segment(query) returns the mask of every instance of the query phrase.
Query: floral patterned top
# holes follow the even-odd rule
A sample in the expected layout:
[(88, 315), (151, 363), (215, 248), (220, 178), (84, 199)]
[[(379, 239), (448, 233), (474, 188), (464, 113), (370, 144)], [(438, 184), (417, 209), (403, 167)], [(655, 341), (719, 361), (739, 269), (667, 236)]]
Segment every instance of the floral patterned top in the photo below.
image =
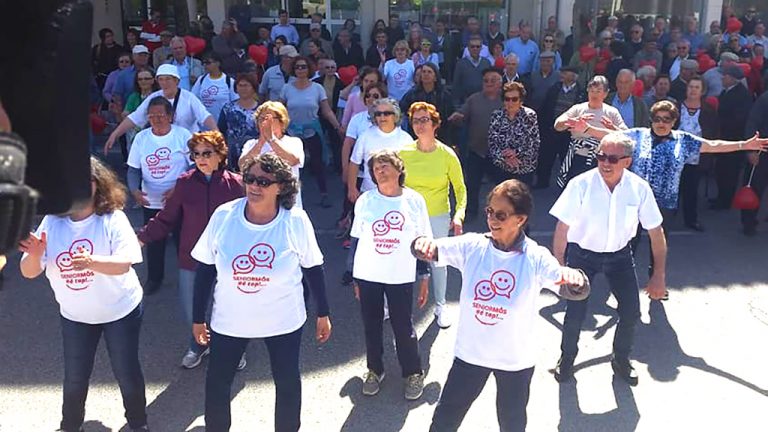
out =
[(254, 118), (254, 114), (259, 105), (257, 105), (252, 109), (244, 109), (235, 100), (224, 105), (221, 111), (218, 121), (218, 128), (224, 136), (229, 148), (228, 164), (230, 170), (238, 171), (238, 162), (244, 143), (250, 139), (258, 138), (259, 134)]
[(698, 159), (704, 139), (683, 131), (673, 130), (670, 135), (663, 137), (654, 136), (649, 128), (634, 128), (623, 132), (635, 142), (631, 171), (643, 178), (650, 184), (659, 207), (665, 209), (678, 209), (678, 195), (681, 175), (684, 165)]
[[(504, 108), (493, 112), (490, 119), (488, 137), (489, 155), (494, 165), (509, 173), (520, 175), (535, 172), (537, 164), (540, 142), (539, 130), (536, 111), (523, 106), (514, 118), (510, 119)], [(509, 166), (502, 154), (506, 150), (515, 150), (520, 163), (516, 168)]]

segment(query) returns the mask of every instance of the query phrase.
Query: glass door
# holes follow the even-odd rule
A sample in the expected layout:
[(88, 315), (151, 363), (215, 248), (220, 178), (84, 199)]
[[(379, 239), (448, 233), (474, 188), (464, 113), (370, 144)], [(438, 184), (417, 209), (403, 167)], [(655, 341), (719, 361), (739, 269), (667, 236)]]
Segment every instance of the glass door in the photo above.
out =
[[(334, 36), (343, 26), (346, 19), (352, 19), (358, 28), (360, 24), (360, 0), (246, 0), (250, 6), (251, 12), (250, 23), (255, 26), (265, 25), (270, 27), (278, 22), (278, 10), (283, 9), (288, 11), (290, 23), (296, 26), (302, 38), (307, 37), (311, 14), (317, 13), (323, 16), (323, 26), (329, 30)], [(227, 0), (227, 3), (234, 3), (238, 0)]]

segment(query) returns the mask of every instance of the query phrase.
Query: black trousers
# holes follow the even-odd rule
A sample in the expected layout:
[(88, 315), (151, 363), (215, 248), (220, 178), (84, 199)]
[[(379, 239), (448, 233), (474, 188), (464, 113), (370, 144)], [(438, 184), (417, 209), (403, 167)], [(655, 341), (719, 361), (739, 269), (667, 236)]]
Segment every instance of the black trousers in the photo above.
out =
[(556, 160), (562, 162), (568, 149), (570, 141), (570, 132), (561, 132), (553, 131), (543, 135), (539, 152), (539, 156), (536, 174), (537, 176), (537, 185), (542, 186), (549, 186), (553, 168)]
[(465, 178), (465, 183), (467, 190), (467, 215), (477, 215), (479, 207), (479, 195), (483, 177), (492, 170), (490, 162), (485, 158), (470, 150), (466, 159), (464, 174)]
[[(751, 185), (760, 199), (763, 197), (763, 194), (768, 186), (768, 153), (761, 153), (759, 163), (755, 169)], [(757, 225), (757, 215), (759, 211), (759, 207), (757, 210), (741, 210), (741, 220), (744, 227), (749, 227), (751, 228)], [(744, 185), (748, 183), (752, 167), (748, 164), (748, 169), (745, 170)]]
[(698, 222), (698, 191), (702, 174), (701, 168), (697, 165), (692, 165), (686, 164), (683, 169), (681, 176), (680, 185), (679, 197), (682, 202), (681, 206), (683, 215), (684, 223), (689, 226)]
[[(148, 281), (162, 283), (164, 276), (166, 239), (162, 239), (154, 242), (149, 243), (145, 246), (146, 252), (146, 258)], [(161, 210), (153, 209), (143, 208), (144, 220), (145, 225)], [(172, 238), (178, 252), (179, 246), (179, 227), (176, 227), (172, 234)]]
[(311, 137), (305, 138), (302, 139), (304, 146), (305, 154), (309, 156), (309, 167), (310, 171), (315, 178), (317, 182), (320, 193), (323, 194), (327, 193), (325, 169), (323, 159), (323, 148), (321, 139), (319, 135), (316, 134)]
[(741, 152), (735, 152), (715, 155), (715, 176), (718, 189), (718, 194), (714, 205), (719, 208), (730, 208), (733, 198), (739, 182), (739, 172), (744, 164), (744, 154)]

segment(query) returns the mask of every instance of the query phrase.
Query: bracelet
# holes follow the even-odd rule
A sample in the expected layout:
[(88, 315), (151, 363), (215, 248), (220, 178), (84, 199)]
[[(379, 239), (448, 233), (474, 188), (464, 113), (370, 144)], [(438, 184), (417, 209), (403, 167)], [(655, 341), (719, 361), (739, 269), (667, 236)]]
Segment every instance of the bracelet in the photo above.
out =
[(740, 141), (738, 144), (739, 148), (739, 150), (742, 150), (743, 149), (744, 141)]
[(584, 131), (584, 133), (587, 133), (591, 128), (590, 124), (589, 126), (588, 124), (586, 128)]

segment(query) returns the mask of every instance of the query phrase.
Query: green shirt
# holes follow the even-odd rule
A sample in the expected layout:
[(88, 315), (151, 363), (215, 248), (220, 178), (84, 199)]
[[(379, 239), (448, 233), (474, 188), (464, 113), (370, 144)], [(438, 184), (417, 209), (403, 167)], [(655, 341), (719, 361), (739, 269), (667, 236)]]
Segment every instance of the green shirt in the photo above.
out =
[(464, 219), (467, 202), (466, 189), (460, 162), (454, 151), (443, 143), (436, 141), (436, 149), (431, 152), (423, 152), (418, 150), (416, 141), (405, 145), (399, 152), (406, 169), (405, 185), (421, 194), (427, 203), (429, 217), (450, 213), (449, 186), (453, 187), (456, 200), (456, 206), (454, 218)]

